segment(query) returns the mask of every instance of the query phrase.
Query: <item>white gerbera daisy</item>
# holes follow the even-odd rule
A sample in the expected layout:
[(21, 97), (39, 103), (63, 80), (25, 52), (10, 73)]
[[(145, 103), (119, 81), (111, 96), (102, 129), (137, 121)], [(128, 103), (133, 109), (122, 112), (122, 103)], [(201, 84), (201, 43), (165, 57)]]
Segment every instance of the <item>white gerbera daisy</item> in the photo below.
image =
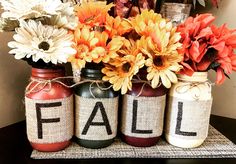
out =
[(77, 25), (77, 20), (74, 13), (74, 9), (72, 5), (72, 3), (62, 3), (61, 0), (0, 0), (1, 4), (4, 10), (4, 11), (2, 15), (3, 18), (7, 18), (13, 20), (18, 20), (35, 19), (45, 17), (47, 18), (47, 20), (52, 17), (54, 20), (56, 17), (56, 21), (52, 20), (53, 23), (58, 23), (52, 25), (57, 25), (72, 29)]
[(56, 26), (60, 28), (62, 27), (65, 28), (74, 30), (78, 25), (78, 18), (75, 14), (74, 12), (74, 8), (71, 5), (71, 3), (65, 3), (62, 7), (61, 13), (57, 15), (54, 15), (50, 17), (44, 17), (41, 22), (44, 24)]
[(29, 22), (23, 21), (20, 22), (20, 28), (15, 29), (17, 33), (13, 37), (15, 41), (8, 42), (8, 46), (13, 49), (8, 53), (15, 54), (15, 59), (31, 58), (36, 63), (40, 58), (46, 63), (52, 62), (53, 64), (62, 63), (66, 63), (68, 58), (76, 53), (76, 50), (72, 48), (73, 42), (73, 35), (68, 33), (68, 31), (62, 28), (58, 29), (52, 26), (42, 25), (41, 22), (36, 22), (32, 20), (27, 21)]
[(25, 19), (38, 18), (44, 16), (49, 16), (57, 14), (61, 9), (61, 4), (62, 4), (60, 0), (1, 0), (1, 4), (4, 10), (3, 14), (2, 15), (3, 18), (18, 19)]

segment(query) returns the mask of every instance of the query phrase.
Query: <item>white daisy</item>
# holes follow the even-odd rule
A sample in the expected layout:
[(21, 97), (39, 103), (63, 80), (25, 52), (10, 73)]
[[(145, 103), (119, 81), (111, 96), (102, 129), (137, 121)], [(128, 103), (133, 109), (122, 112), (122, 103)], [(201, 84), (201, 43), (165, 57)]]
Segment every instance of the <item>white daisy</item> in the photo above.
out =
[(68, 33), (68, 31), (62, 28), (58, 29), (52, 26), (42, 25), (41, 22), (36, 22), (32, 20), (27, 21), (29, 22), (23, 21), (20, 22), (20, 28), (15, 29), (17, 33), (13, 37), (15, 41), (8, 42), (8, 46), (13, 49), (8, 53), (15, 54), (15, 59), (31, 58), (36, 63), (40, 58), (46, 63), (52, 62), (53, 64), (62, 63), (66, 63), (68, 58), (76, 53), (76, 50), (72, 48), (73, 42), (73, 35)]
[[(61, 0), (0, 0), (1, 4), (4, 10), (3, 14), (2, 12), (2, 17), (14, 20), (18, 20), (35, 19), (45, 17), (49, 18), (48, 19), (52, 17), (53, 19), (57, 18), (56, 21), (57, 24), (53, 24), (61, 26), (62, 24), (66, 27), (72, 29), (76, 26), (77, 21), (74, 13), (74, 9), (72, 3), (62, 3)], [(55, 20), (51, 22), (55, 23)]]
[(71, 8), (71, 3), (65, 3), (62, 7), (61, 13), (57, 15), (54, 15), (50, 17), (44, 17), (42, 21), (40, 21), (44, 24), (56, 26), (59, 28), (61, 28), (61, 27), (74, 30), (78, 25), (78, 18), (74, 12), (74, 8), (72, 6)]

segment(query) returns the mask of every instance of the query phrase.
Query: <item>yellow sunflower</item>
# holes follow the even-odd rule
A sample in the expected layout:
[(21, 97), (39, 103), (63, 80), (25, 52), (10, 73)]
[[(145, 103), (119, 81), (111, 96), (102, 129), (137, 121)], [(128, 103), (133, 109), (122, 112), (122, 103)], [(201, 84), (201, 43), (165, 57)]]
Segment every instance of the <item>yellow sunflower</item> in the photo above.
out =
[(154, 11), (152, 10), (143, 10), (141, 14), (138, 15), (131, 20), (131, 23), (137, 33), (142, 36), (149, 36), (150, 32), (153, 31), (154, 25), (155, 24), (165, 20), (166, 19), (162, 18), (160, 14), (154, 13)]
[(109, 81), (112, 85), (113, 83), (113, 88), (116, 92), (117, 91), (121, 89), (121, 93), (124, 94), (129, 90), (127, 89), (131, 90), (132, 86), (132, 82), (131, 81), (134, 75), (138, 73), (139, 69), (143, 67), (145, 63), (145, 59), (141, 52), (137, 51), (137, 47), (135, 46), (135, 42), (130, 43), (130, 44), (126, 41), (124, 42), (127, 42), (123, 45), (124, 50), (119, 50), (120, 56), (116, 58), (109, 62), (109, 64), (106, 64), (102, 71), (105, 75), (103, 78), (104, 81)]
[(164, 28), (164, 27), (160, 28), (160, 24), (156, 24), (155, 26), (158, 26), (150, 35), (149, 37), (142, 37), (140, 41), (140, 45), (142, 45), (141, 50), (142, 52), (148, 56), (148, 60), (147, 58), (145, 65), (149, 68), (147, 68), (148, 75), (147, 73), (147, 79), (151, 81), (152, 88), (156, 88), (160, 82), (167, 88), (171, 88), (171, 82), (175, 83), (177, 82), (177, 78), (175, 72), (177, 72), (183, 67), (177, 63), (182, 62), (182, 55), (178, 54), (177, 48), (178, 49), (182, 46), (179, 42), (180, 38), (180, 34), (179, 33), (175, 33), (175, 29), (172, 29), (168, 27)]

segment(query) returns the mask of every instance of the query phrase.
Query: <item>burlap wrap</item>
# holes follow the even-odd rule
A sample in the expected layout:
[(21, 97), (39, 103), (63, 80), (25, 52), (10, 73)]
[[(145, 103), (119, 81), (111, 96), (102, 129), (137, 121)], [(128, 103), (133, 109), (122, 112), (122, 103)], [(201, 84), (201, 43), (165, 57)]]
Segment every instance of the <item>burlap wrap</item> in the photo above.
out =
[[(61, 99), (45, 100), (35, 100), (25, 97), (26, 116), (27, 130), (27, 135), (30, 142), (46, 144), (44, 143), (55, 143), (60, 142), (67, 141), (72, 138), (73, 134), (74, 119), (73, 112), (73, 95), (69, 96), (71, 97)], [(54, 103), (61, 104), (60, 106), (48, 107), (40, 107), (41, 118), (37, 115), (37, 105), (35, 104), (52, 104)], [(39, 123), (40, 119), (43, 119), (41, 120), (59, 119), (57, 122), (45, 122), (41, 123), (42, 127), (42, 129), (40, 130), (38, 123)], [(38, 137), (41, 135), (39, 135), (40, 131), (41, 131), (42, 137), (42, 138)]]
[[(157, 137), (161, 135), (163, 131), (163, 121), (166, 98), (166, 95), (157, 97), (139, 97), (128, 95), (124, 95), (123, 99), (122, 118), (122, 124), (121, 129), (122, 133), (128, 136), (136, 137), (145, 138)], [(146, 134), (138, 133), (134, 133), (132, 132), (133, 120), (133, 109), (134, 111), (133, 102), (135, 100), (137, 100), (137, 106), (136, 129), (143, 130), (152, 130), (152, 133)]]
[[(77, 138), (87, 140), (107, 140), (112, 139), (116, 136), (117, 132), (118, 116), (118, 97), (112, 98), (87, 98), (81, 97), (76, 95), (75, 100), (76, 98), (75, 125), (75, 134)], [(89, 125), (88, 130), (87, 129), (86, 134), (81, 133), (83, 132), (88, 121), (91, 116), (92, 113), (96, 107), (95, 107), (98, 102), (101, 103), (104, 108), (110, 126), (111, 132), (111, 134), (108, 134), (106, 127), (107, 126), (101, 125), (103, 126)], [(97, 106), (98, 109), (92, 121), (93, 122), (100, 123), (104, 123), (104, 120), (101, 111), (100, 106)]]
[[(170, 136), (182, 139), (191, 140), (205, 139), (207, 137), (209, 124), (210, 112), (211, 114), (212, 99), (206, 100), (190, 101), (192, 100), (184, 100), (177, 97), (169, 96), (167, 112), (167, 115), (165, 125), (165, 133)], [(182, 109), (179, 109), (179, 103), (181, 103)], [(188, 133), (195, 133), (195, 136), (194, 136)], [(178, 122), (179, 126), (178, 128), (177, 122)]]

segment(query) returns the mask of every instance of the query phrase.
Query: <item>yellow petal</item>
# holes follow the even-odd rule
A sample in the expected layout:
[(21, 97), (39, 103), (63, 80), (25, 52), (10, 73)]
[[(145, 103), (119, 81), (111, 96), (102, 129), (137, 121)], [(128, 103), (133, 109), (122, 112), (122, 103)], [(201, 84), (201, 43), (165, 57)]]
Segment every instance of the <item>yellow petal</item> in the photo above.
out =
[(177, 83), (178, 79), (177, 81), (177, 77), (176, 74), (169, 70), (166, 70), (165, 73), (169, 79), (172, 83)]
[(159, 82), (159, 74), (157, 72), (154, 76), (154, 78), (153, 78), (151, 83), (152, 87), (152, 88), (156, 88), (158, 86)]
[(170, 88), (171, 87), (171, 83), (169, 79), (167, 78), (166, 74), (165, 74), (161, 72), (160, 73), (161, 81), (163, 85), (167, 88)]
[(154, 78), (155, 74), (155, 72), (153, 71), (147, 74), (147, 80), (152, 80)]

